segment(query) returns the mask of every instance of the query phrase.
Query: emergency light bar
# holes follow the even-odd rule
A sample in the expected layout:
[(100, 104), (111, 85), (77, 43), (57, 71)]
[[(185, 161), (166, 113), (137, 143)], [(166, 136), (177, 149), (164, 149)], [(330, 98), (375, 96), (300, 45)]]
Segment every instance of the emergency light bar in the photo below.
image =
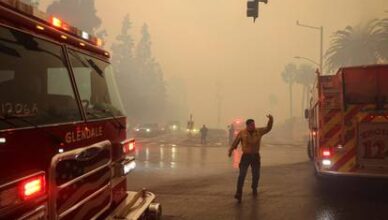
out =
[[(98, 47), (102, 47), (103, 43), (101, 39), (94, 36), (92, 36), (88, 33), (70, 25), (65, 22), (61, 19), (57, 17), (53, 16), (49, 16), (45, 13), (33, 6), (23, 2), (20, 0), (0, 0), (0, 4), (2, 4), (14, 10), (16, 10), (28, 16), (33, 17), (42, 21), (49, 25), (54, 27), (59, 30), (63, 31), (79, 39)], [(37, 24), (36, 27), (39, 30), (44, 31), (45, 28)], [(64, 35), (61, 35), (62, 40), (66, 40), (68, 38)], [(84, 47), (84, 43), (81, 42), (80, 45)], [(104, 54), (108, 56), (110, 54), (106, 52)]]

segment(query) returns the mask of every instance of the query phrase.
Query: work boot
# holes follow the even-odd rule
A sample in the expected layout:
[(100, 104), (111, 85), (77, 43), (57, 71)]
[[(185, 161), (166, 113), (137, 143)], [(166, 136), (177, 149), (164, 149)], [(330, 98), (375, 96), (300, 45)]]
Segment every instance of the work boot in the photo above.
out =
[(241, 203), (242, 199), (242, 194), (240, 193), (236, 193), (234, 197), (238, 202), (239, 203)]
[(257, 189), (253, 189), (252, 192), (253, 197), (257, 197), (258, 193)]

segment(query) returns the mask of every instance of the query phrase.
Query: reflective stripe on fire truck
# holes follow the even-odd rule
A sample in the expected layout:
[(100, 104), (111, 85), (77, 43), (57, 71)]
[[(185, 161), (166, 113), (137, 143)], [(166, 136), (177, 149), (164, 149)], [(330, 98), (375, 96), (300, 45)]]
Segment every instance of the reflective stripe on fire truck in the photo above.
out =
[(361, 110), (365, 106), (361, 105), (356, 105), (354, 106), (350, 106), (347, 110), (345, 114), (343, 120), (343, 124), (344, 122), (342, 133), (343, 131), (343, 142), (344, 140), (343, 146), (344, 150), (342, 154), (337, 155), (341, 158), (336, 162), (334, 163), (333, 170), (341, 172), (349, 172), (353, 171), (356, 167), (357, 144), (356, 139), (356, 129), (357, 121), (354, 121)]
[[(352, 106), (346, 111), (345, 115), (342, 115), (341, 111), (337, 110), (333, 114), (334, 110), (328, 113), (324, 119), (326, 122), (324, 126), (321, 138), (322, 138), (321, 145), (320, 143), (321, 149), (329, 147), (334, 148), (341, 144), (341, 134), (344, 130), (343, 119), (351, 120), (360, 110), (360, 106)], [(355, 166), (356, 152), (356, 142), (355, 129), (354, 132), (351, 132), (346, 135), (345, 142), (343, 143), (343, 147), (342, 152), (335, 152), (332, 161), (333, 165), (330, 169), (334, 171), (347, 172), (351, 170)]]

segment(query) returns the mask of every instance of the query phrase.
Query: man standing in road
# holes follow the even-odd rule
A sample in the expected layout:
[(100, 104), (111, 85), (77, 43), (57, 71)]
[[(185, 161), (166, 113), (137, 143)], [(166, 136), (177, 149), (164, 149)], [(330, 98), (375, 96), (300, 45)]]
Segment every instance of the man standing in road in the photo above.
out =
[(208, 129), (204, 124), (200, 130), (201, 136), (201, 144), (206, 144), (207, 140), (206, 142), (207, 137)]
[(237, 184), (237, 189), (235, 197), (241, 203), (242, 197), (243, 187), (247, 171), (249, 166), (251, 166), (252, 172), (252, 192), (253, 196), (257, 196), (257, 191), (260, 175), (260, 167), (261, 163), (260, 158), (260, 144), (262, 136), (272, 130), (273, 122), (273, 116), (269, 114), (267, 117), (269, 119), (266, 127), (262, 128), (256, 128), (255, 123), (253, 119), (248, 119), (246, 122), (246, 128), (240, 131), (237, 136), (229, 150), (229, 157), (231, 157), (232, 153), (238, 146), (241, 141), (243, 155), (242, 155), (239, 166), (240, 169)]

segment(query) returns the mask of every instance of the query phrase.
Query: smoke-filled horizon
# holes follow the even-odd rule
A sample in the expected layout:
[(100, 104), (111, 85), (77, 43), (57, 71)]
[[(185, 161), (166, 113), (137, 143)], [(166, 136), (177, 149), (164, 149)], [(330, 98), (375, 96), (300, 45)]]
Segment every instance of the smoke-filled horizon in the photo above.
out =
[[(97, 15), (102, 19), (102, 28), (108, 32), (106, 49), (110, 50), (110, 45), (115, 42), (115, 38), (119, 34), (124, 16), (129, 13), (132, 24), (131, 32), (138, 43), (141, 28), (144, 23), (148, 24), (152, 42), (153, 57), (161, 64), (166, 81), (179, 79), (185, 84), (187, 93), (188, 117), (191, 112), (198, 126), (204, 124), (214, 127), (217, 123), (217, 101), (221, 100), (221, 127), (225, 127), (234, 118), (255, 118), (259, 125), (266, 123), (266, 113), (272, 113), (277, 121), (283, 121), (289, 117), (289, 86), (283, 80), (281, 74), (286, 64), (291, 63), (302, 64), (306, 62), (293, 58), (301, 55), (319, 63), (319, 49), (320, 35), (318, 31), (297, 26), (295, 21), (310, 25), (324, 27), (324, 50), (329, 47), (330, 39), (334, 32), (350, 25), (354, 26), (375, 18), (387, 17), (388, 4), (386, 0), (365, 1), (361, 0), (315, 0), (296, 0), (269, 1), (268, 5), (260, 4), (260, 15), (256, 23), (245, 17), (246, 0), (215, 0), (209, 1), (187, 0), (118, 0), (112, 1), (96, 0)], [(301, 102), (302, 86), (294, 85), (294, 116), (301, 117), (303, 113)], [(52, 0), (42, 0), (40, 4), (43, 10), (54, 1)], [(217, 89), (221, 95), (217, 99)]]

